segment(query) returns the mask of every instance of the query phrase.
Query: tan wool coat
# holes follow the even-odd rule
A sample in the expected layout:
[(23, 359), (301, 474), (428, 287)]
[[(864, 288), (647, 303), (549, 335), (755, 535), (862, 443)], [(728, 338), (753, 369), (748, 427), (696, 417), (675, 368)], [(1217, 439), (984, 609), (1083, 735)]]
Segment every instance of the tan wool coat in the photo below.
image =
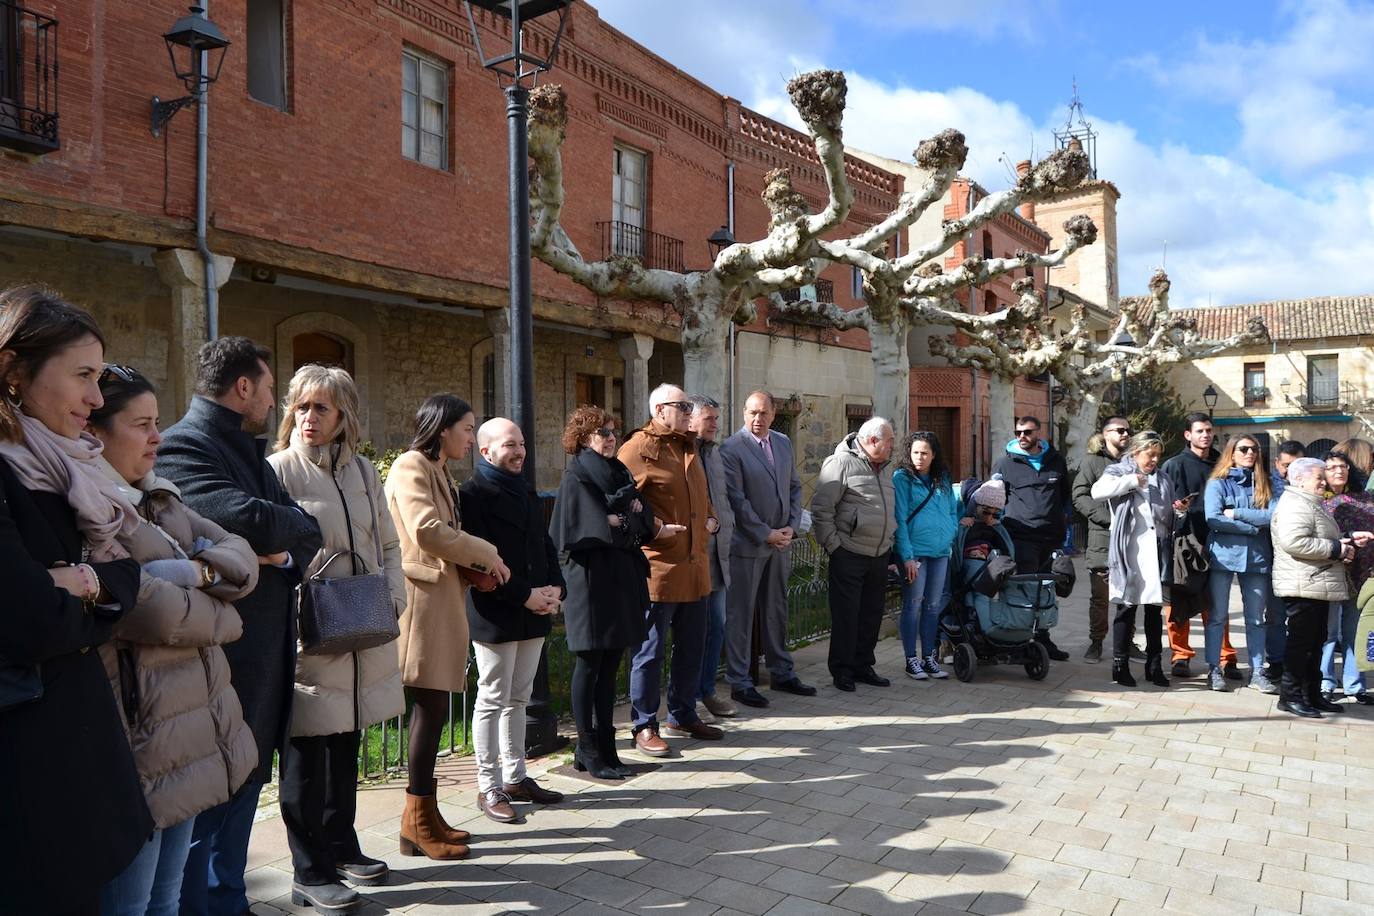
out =
[(400, 455), (390, 468), (385, 487), (388, 507), (400, 540), (402, 568), (405, 577), (406, 607), (400, 620), (399, 663), (404, 685), (461, 693), (465, 686), (469, 642), (466, 602), (466, 585), (457, 572), (458, 565), (487, 573), (500, 561), (495, 547), (488, 542), (463, 532), (448, 470), (413, 449)]
[(243, 623), (232, 603), (255, 589), (259, 573), (256, 555), (246, 541), (186, 508), (175, 485), (151, 474), (137, 488), (128, 486), (104, 460), (102, 471), (123, 487), (145, 522), (120, 542), (140, 564), (159, 559), (185, 559), (197, 538), (207, 538), (214, 543), (194, 556), (212, 566), (221, 581), (206, 589), (188, 589), (144, 574), (136, 605), (115, 625), (115, 638), (98, 649), (121, 707), (146, 800), (158, 829), (174, 826), (227, 800), (252, 775), (257, 763), (256, 741), (244, 720), (222, 645), (239, 639)]
[[(350, 542), (343, 502), (346, 498), (358, 563), (356, 574), (377, 572), (378, 542), (397, 615), (405, 609), (405, 591), (399, 544), (378, 472), (369, 462), (341, 446), (310, 448), (293, 437), (291, 446), (267, 458), (290, 497), (318, 522), (324, 543), (304, 571), (307, 578), (322, 572), (325, 578), (355, 575), (353, 564), (346, 555), (325, 567), (326, 560), (349, 548)], [(290, 734), (294, 737), (317, 736), (353, 732), (404, 712), (404, 697), (394, 644), (385, 644), (358, 652), (297, 656)]]
[(654, 419), (633, 434), (618, 452), (618, 458), (629, 470), (655, 517), (664, 523), (685, 525), (686, 531), (644, 544), (643, 551), (650, 564), (650, 600), (657, 602), (690, 602), (706, 597), (712, 590), (709, 550), (712, 544), (706, 521), (717, 516), (710, 500), (707, 478), (692, 434), (676, 434)]

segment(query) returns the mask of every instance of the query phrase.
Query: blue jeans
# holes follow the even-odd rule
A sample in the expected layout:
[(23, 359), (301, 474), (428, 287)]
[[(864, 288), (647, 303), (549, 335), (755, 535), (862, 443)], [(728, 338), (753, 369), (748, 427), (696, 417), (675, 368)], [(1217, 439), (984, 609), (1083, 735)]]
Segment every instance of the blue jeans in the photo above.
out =
[(1209, 667), (1219, 667), (1223, 632), (1229, 623), (1229, 602), (1232, 576), (1239, 580), (1246, 631), (1246, 649), (1250, 662), (1252, 674), (1262, 669), (1265, 657), (1267, 629), (1265, 622), (1266, 601), (1270, 590), (1270, 577), (1268, 573), (1246, 572), (1237, 574), (1214, 565), (1208, 575), (1208, 590), (1212, 609), (1207, 618), (1205, 634), (1205, 657)]
[(125, 870), (100, 889), (100, 916), (177, 916), (185, 864), (190, 849), (195, 821), (194, 817), (179, 824), (156, 831)]
[(934, 654), (938, 647), (939, 616), (947, 600), (948, 570), (949, 556), (917, 558), (919, 568), (914, 582), (903, 582), (901, 588), (902, 602), (899, 620), (899, 630), (906, 658), (917, 657), (916, 645), (919, 634), (923, 657)]
[(671, 633), (673, 648), (667, 693), (668, 723), (686, 726), (698, 721), (695, 709), (696, 693), (700, 684), (707, 598), (678, 603), (651, 602), (646, 611), (647, 636), (633, 656), (630, 677), (632, 729), (635, 733), (647, 726), (656, 725), (661, 694), (663, 666), (667, 643)]
[(1332, 602), (1329, 620), (1327, 639), (1322, 646), (1320, 664), (1322, 690), (1334, 690), (1336, 682), (1334, 670), (1336, 648), (1338, 644), (1343, 655), (1342, 676), (1343, 692), (1348, 696), (1354, 696), (1365, 692), (1363, 673), (1359, 670), (1354, 642), (1356, 637), (1360, 612), (1353, 599), (1342, 602)]
[(704, 651), (697, 699), (715, 695), (716, 677), (725, 640), (726, 604), (727, 590), (723, 587), (712, 592), (706, 600)]
[(230, 800), (198, 815), (195, 821), (192, 843), (185, 867), (180, 913), (184, 916), (241, 916), (249, 907), (244, 879), (249, 841), (262, 784), (250, 780)]

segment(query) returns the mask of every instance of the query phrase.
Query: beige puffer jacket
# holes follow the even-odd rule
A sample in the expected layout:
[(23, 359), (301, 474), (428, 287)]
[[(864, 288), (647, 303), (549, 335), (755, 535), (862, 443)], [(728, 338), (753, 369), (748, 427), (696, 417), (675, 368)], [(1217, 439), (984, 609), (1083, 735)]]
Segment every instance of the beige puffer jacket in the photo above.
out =
[(231, 603), (254, 590), (259, 572), (256, 555), (243, 538), (230, 534), (185, 506), (175, 485), (151, 474), (134, 489), (103, 459), (101, 470), (122, 487), (145, 521), (122, 545), (142, 564), (157, 559), (184, 558), (197, 538), (209, 538), (214, 545), (194, 555), (217, 571), (221, 581), (207, 589), (189, 589), (145, 575), (141, 581), (137, 605), (123, 616), (114, 629), (115, 640), (98, 648), (122, 709), (145, 796), (158, 829), (171, 827), (227, 800), (252, 775), (257, 763), (256, 742), (243, 717), (222, 645), (239, 639), (243, 622)]
[[(325, 543), (304, 571), (307, 578), (321, 571), (326, 561), (351, 545), (340, 489), (347, 502), (360, 574), (377, 572), (378, 535), (386, 574), (398, 618), (405, 607), (405, 591), (399, 544), (378, 471), (365, 459), (354, 455), (339, 444), (329, 447), (307, 447), (294, 436), (290, 447), (267, 458), (290, 497), (319, 523)], [(297, 655), (291, 730), (292, 737), (329, 735), (361, 730), (369, 725), (400, 715), (405, 707), (395, 642), (357, 652), (332, 655)], [(326, 577), (354, 575), (353, 565), (347, 556), (335, 560), (324, 572)]]
[(840, 548), (865, 557), (886, 556), (891, 550), (895, 535), (895, 493), (890, 462), (875, 471), (867, 455), (857, 442), (857, 434), (850, 434), (838, 444), (833, 454), (824, 460), (811, 503), (814, 535), (818, 543), (831, 555)]
[(1276, 596), (1307, 598), (1328, 601), (1344, 601), (1349, 595), (1345, 566), (1340, 558), (1340, 539), (1342, 534), (1335, 521), (1325, 509), (1319, 496), (1289, 485), (1284, 491), (1273, 513), (1270, 528), (1273, 550), (1272, 588)]

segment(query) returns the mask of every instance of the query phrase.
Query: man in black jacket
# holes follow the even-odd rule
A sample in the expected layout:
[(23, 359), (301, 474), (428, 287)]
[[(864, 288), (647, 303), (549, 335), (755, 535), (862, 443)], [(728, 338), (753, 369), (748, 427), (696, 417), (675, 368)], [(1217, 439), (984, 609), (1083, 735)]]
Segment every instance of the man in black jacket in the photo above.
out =
[(518, 818), (512, 800), (549, 804), (562, 801), (562, 794), (540, 787), (525, 769), (525, 712), (546, 636), (566, 590), (556, 550), (546, 528), (538, 496), (523, 474), (525, 443), (520, 427), (506, 418), (487, 420), (476, 433), (479, 456), (474, 475), (459, 488), (463, 530), (492, 543), (511, 573), (508, 581), (489, 592), (470, 591), (469, 629), (478, 670), (478, 688), (472, 722), (478, 786), (477, 805), (488, 818), (505, 824)]
[[(1006, 444), (1006, 453), (995, 465), (993, 473), (1004, 481), (1008, 493), (1003, 523), (1015, 547), (1018, 573), (1049, 572), (1054, 553), (1063, 543), (1067, 526), (1064, 509), (1071, 501), (1071, 478), (1063, 457), (1046, 441), (1040, 438), (1041, 425), (1038, 418), (1029, 415), (1018, 418), (1015, 426), (1016, 438)], [(1037, 630), (1036, 636), (1054, 660), (1067, 660), (1070, 656), (1054, 644), (1047, 629)]]
[(155, 471), (177, 485), (186, 504), (202, 516), (245, 538), (257, 553), (262, 570), (256, 590), (234, 604), (243, 621), (243, 637), (224, 647), (235, 689), (258, 746), (259, 768), (233, 799), (197, 816), (181, 897), (181, 914), (239, 916), (249, 908), (243, 883), (248, 843), (260, 789), (270, 779), (273, 755), (284, 744), (294, 683), (296, 648), (295, 591), (303, 570), (323, 543), (319, 525), (290, 499), (265, 459), (267, 422), (273, 403), (271, 353), (244, 337), (225, 337), (206, 343), (199, 351), (196, 394), (185, 416), (163, 434)]
[[(1187, 444), (1181, 452), (1164, 462), (1161, 469), (1171, 482), (1176, 499), (1193, 498), (1188, 509), (1186, 526), (1201, 546), (1207, 546), (1208, 534), (1203, 495), (1219, 454), (1212, 446), (1214, 432), (1211, 417), (1205, 412), (1192, 412), (1185, 417), (1184, 438)], [(1170, 585), (1165, 594), (1170, 603), (1165, 612), (1173, 664), (1173, 676), (1186, 677), (1190, 675), (1189, 660), (1196, 654), (1189, 644), (1192, 617), (1200, 614), (1205, 625), (1210, 608), (1206, 588), (1196, 595)], [(1235, 649), (1231, 646), (1228, 632), (1223, 629), (1222, 670), (1225, 678), (1238, 680), (1242, 677), (1237, 666)], [(1208, 685), (1215, 690), (1226, 690), (1222, 679), (1215, 679)]]
[[(1107, 500), (1093, 499), (1091, 489), (1108, 465), (1119, 461), (1132, 432), (1126, 417), (1114, 416), (1106, 420), (1099, 435), (1089, 441), (1089, 451), (1076, 471), (1072, 488), (1074, 509), (1087, 521), (1088, 540), (1085, 562), (1090, 578), (1089, 621), (1090, 644), (1084, 655), (1085, 660), (1096, 663), (1101, 660), (1102, 644), (1108, 633), (1108, 607), (1109, 603), (1108, 566), (1111, 514)], [(1093, 441), (1101, 438), (1100, 448), (1092, 448)]]

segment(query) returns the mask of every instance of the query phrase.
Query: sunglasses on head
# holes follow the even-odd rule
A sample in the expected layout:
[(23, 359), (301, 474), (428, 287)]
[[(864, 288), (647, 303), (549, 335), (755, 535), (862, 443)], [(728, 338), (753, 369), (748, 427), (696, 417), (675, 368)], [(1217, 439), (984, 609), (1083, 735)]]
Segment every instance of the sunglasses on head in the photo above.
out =
[(604, 439), (614, 438), (616, 435), (616, 431), (614, 427), (607, 427), (598, 428), (592, 432)]
[(124, 382), (131, 384), (142, 377), (134, 368), (118, 364), (106, 363), (103, 368), (98, 378), (98, 384), (103, 383), (112, 377)]

